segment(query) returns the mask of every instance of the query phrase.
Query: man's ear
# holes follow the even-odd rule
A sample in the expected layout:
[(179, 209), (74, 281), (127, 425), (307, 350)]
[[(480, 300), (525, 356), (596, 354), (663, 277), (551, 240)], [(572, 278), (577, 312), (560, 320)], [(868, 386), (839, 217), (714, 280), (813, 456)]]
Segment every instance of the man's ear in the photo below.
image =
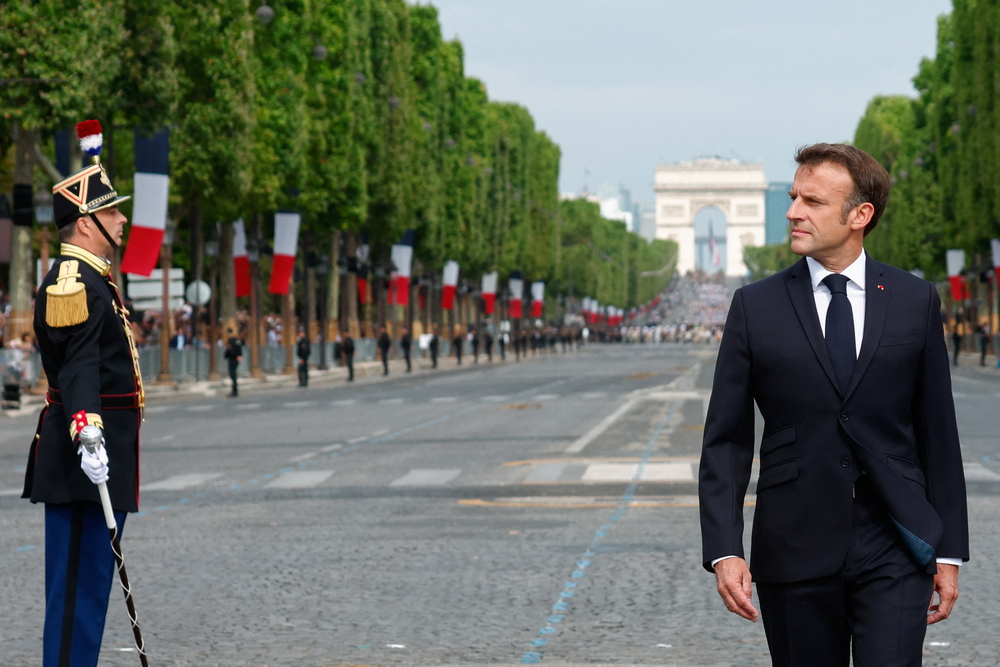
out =
[(849, 218), (849, 222), (853, 230), (863, 230), (872, 219), (874, 214), (874, 207), (870, 202), (866, 202), (852, 209)]

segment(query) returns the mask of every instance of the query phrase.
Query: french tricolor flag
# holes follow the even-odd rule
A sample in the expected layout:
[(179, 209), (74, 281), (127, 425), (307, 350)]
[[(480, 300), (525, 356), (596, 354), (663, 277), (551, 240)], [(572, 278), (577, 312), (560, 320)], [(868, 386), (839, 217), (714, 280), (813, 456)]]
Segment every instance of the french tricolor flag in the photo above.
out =
[(370, 252), (370, 247), (367, 242), (363, 242), (356, 250), (355, 255), (358, 263), (357, 282), (357, 287), (359, 303), (363, 305), (368, 303), (368, 260)]
[(233, 261), (235, 284), (235, 297), (249, 296), (251, 292), (251, 283), (250, 266), (247, 251), (244, 221), (241, 217), (233, 223)]
[(443, 276), (443, 285), (441, 299), (441, 307), (445, 310), (451, 310), (454, 305), (454, 301), (459, 273), (459, 265), (456, 261), (450, 260), (444, 265)]
[(543, 305), (544, 299), (545, 283), (542, 281), (536, 281), (531, 284), (532, 300), (532, 318), (538, 318), (542, 317)]
[(958, 301), (971, 297), (965, 278), (961, 273), (965, 263), (965, 251), (960, 249), (950, 249), (946, 251), (946, 263), (953, 300)]
[(151, 137), (145, 137), (136, 129), (134, 139), (135, 173), (134, 178), (133, 211), (129, 238), (122, 261), (121, 270), (125, 273), (149, 276), (157, 264), (164, 235), (168, 210), (169, 174), (169, 129), (164, 129)]
[(996, 239), (992, 239), (991, 244), (992, 256), (998, 283), (1000, 286), (1000, 240)]
[(413, 230), (406, 230), (400, 244), (394, 244), (391, 249), (391, 260), (395, 268), (395, 276), (393, 280), (393, 286), (395, 290), (395, 299), (390, 301), (402, 306), (407, 306), (409, 302), (409, 291), (413, 253), (414, 234)]
[(509, 317), (513, 319), (521, 319), (522, 313), (523, 285), (524, 287), (523, 277), (521, 271), (513, 271), (509, 280), (510, 299), (508, 308), (509, 312)]
[(495, 302), (498, 278), (498, 272), (494, 271), (483, 275), (481, 283), (481, 291), (484, 304), (484, 313), (488, 315), (494, 314), (495, 306)]
[(269, 293), (283, 295), (288, 293), (292, 277), (296, 257), (299, 229), (301, 221), (300, 213), (286, 212), (277, 212), (275, 218), (274, 253), (271, 278), (269, 286)]

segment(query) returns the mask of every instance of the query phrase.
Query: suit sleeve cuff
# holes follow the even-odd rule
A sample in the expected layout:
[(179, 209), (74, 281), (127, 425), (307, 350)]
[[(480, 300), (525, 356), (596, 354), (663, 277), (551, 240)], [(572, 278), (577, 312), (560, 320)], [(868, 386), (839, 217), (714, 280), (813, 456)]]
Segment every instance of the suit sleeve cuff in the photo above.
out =
[[(735, 558), (738, 556), (732, 555), (728, 555), (730, 556), (726, 556), (715, 559), (711, 561), (711, 566), (713, 569), (716, 565), (716, 564), (723, 560), (725, 560), (731, 558)], [(940, 558), (938, 562), (942, 562)]]

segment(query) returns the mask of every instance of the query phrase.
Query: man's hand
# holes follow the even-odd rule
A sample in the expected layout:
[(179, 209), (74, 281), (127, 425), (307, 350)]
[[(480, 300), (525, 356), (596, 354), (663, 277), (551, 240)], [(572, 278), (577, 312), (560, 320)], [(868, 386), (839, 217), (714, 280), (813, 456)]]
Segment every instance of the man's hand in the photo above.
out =
[(98, 447), (93, 453), (89, 452), (83, 445), (80, 445), (78, 452), (81, 456), (81, 468), (85, 473), (93, 484), (97, 485), (107, 481), (109, 477), (108, 458), (106, 450), (103, 446)]
[[(927, 621), (928, 625), (942, 621), (949, 617), (958, 596), (958, 583), (959, 567), (955, 565), (938, 563), (937, 567), (938, 572), (934, 577), (934, 588), (928, 609)], [(938, 598), (938, 603), (934, 604), (935, 593)]]
[(752, 596), (751, 575), (745, 560), (736, 556), (719, 561), (714, 568), (717, 580), (717, 589), (727, 608), (731, 612), (753, 622), (757, 622), (759, 614), (752, 603)]

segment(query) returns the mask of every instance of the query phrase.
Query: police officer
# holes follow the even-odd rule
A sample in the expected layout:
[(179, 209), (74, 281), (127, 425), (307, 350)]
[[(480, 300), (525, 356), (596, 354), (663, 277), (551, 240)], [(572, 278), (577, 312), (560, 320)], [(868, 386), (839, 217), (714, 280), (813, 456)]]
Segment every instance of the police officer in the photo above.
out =
[(403, 328), (400, 342), (400, 346), (406, 365), (406, 372), (410, 373), (412, 369), (411, 362), (412, 336), (407, 328)]
[[(106, 481), (120, 535), (127, 512), (138, 511), (139, 429), (145, 402), (133, 332), (118, 289), (111, 280), (111, 260), (120, 244), (127, 220), (118, 205), (129, 197), (119, 197), (100, 163), (94, 150), (94, 133), (89, 134), (85, 122), (80, 143), (95, 162), (53, 186), (53, 203), (61, 254), (38, 288), (34, 316), (34, 328), (49, 387), (38, 430), (30, 447), (23, 497), (45, 504), (45, 574), (46, 602), (43, 641), (43, 666), (91, 667), (97, 664), (116, 565), (96, 485)], [(88, 424), (103, 430), (104, 445), (92, 454), (80, 445), (78, 434)]]
[(311, 344), (304, 330), (300, 329), (297, 336), (296, 351), (296, 355), (298, 359), (298, 370), (299, 386), (304, 387), (308, 385), (308, 362), (311, 351)]
[(243, 344), (239, 338), (235, 335), (232, 328), (227, 328), (228, 338), (224, 354), (227, 364), (228, 373), (231, 380), (231, 390), (230, 397), (238, 397), (238, 367), (243, 355)]

